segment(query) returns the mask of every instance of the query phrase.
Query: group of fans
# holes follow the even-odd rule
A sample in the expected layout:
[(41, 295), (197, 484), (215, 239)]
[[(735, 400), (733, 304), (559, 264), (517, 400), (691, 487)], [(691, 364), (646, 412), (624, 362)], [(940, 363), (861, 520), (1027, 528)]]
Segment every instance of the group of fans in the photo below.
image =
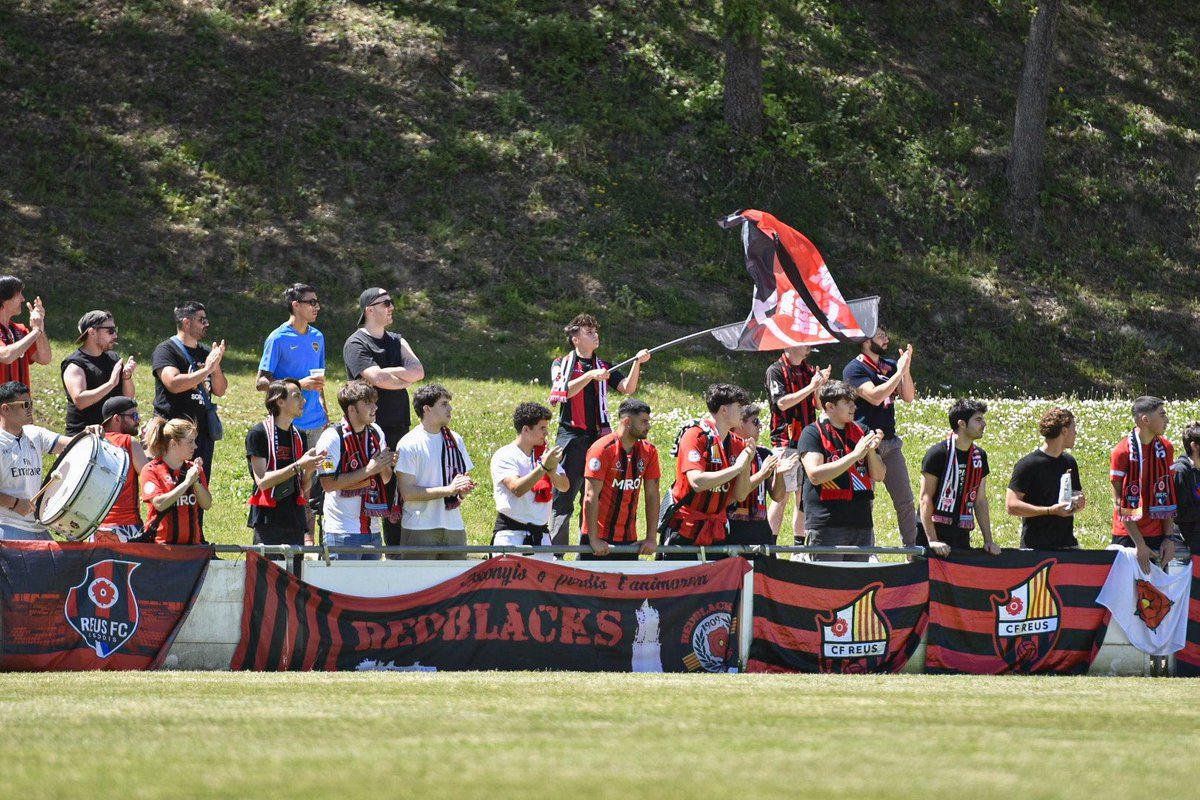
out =
[[(911, 344), (890, 359), (888, 331), (879, 328), (837, 379), (808, 363), (811, 347), (790, 347), (766, 370), (770, 449), (760, 443), (765, 414), (741, 387), (719, 382), (705, 391), (706, 416), (684, 425), (675, 441), (675, 478), (663, 494), (658, 450), (648, 441), (651, 409), (642, 399), (626, 398), (610, 418), (608, 392), (633, 395), (650, 351), (639, 351), (626, 375), (598, 356), (599, 324), (584, 313), (565, 326), (569, 352), (552, 362), (549, 406), (522, 402), (513, 413), (514, 439), (491, 456), (491, 480), (496, 509), (493, 544), (566, 545), (581, 492), (580, 537), (587, 558), (632, 558), (655, 553), (660, 545), (774, 545), (785, 526), (784, 511), (791, 501), (790, 533), (798, 544), (859, 548), (875, 546), (872, 500), (880, 482), (891, 496), (903, 545), (922, 545), (937, 556), (970, 546), (977, 527), (984, 551), (996, 553), (987, 498), (986, 403), (960, 399), (949, 408), (949, 436), (929, 448), (922, 461), (919, 499), (914, 497), (896, 423), (895, 402), (915, 399)], [(420, 552), (419, 547), (467, 544), (460, 503), (476, 486), (466, 444), (451, 428), (453, 395), (438, 383), (423, 384), (409, 399), (408, 388), (424, 379), (424, 368), (405, 338), (390, 330), (395, 306), (387, 290), (375, 287), (361, 293), (359, 326), (342, 346), (348, 380), (336, 394), (342, 420), (334, 421), (325, 398), (325, 341), (314, 324), (322, 307), (314, 287), (297, 283), (284, 293), (289, 318), (267, 336), (256, 382), (268, 414), (246, 436), (246, 458), (254, 487), (248, 519), (256, 544), (312, 544), (314, 504), (321, 506), (326, 545), (407, 546), (406, 558), (459, 557), (455, 552)], [(176, 334), (155, 348), (153, 416), (143, 425), (134, 391), (135, 359), (117, 356), (118, 328), (111, 312), (91, 310), (78, 321), (78, 348), (61, 362), (68, 437), (88, 429), (130, 454), (130, 475), (95, 540), (202, 543), (204, 512), (212, 504), (206, 473), (224, 429), (212, 399), (229, 388), (221, 367), (226, 343), (203, 344), (209, 323), (205, 306), (190, 300), (175, 308)], [(1144, 571), (1152, 559), (1170, 560), (1178, 543), (1200, 553), (1200, 422), (1184, 429), (1185, 456), (1175, 460), (1162, 399), (1141, 396), (1132, 404), (1133, 428), (1111, 451), (1112, 544), (1133, 547)], [(2, 276), (0, 291), (0, 539), (49, 539), (34, 510), (45, 456), (62, 452), (69, 439), (34, 425), (29, 365), (51, 363), (42, 299), (26, 302), (19, 278)], [(1086, 505), (1074, 457), (1075, 418), (1067, 408), (1052, 408), (1038, 422), (1044, 444), (1017, 462), (1007, 489), (1006, 511), (1022, 519), (1022, 546), (1035, 549), (1077, 548), (1072, 517)], [(814, 554), (816, 560), (867, 560), (861, 551)], [(554, 409), (559, 417), (555, 442), (548, 442)], [(25, 309), (29, 324), (13, 321)]]

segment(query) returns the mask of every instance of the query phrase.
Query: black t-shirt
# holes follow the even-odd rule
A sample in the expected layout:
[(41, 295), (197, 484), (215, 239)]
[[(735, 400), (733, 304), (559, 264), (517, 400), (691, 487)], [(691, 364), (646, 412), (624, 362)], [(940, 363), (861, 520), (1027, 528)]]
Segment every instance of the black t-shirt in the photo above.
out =
[[(161, 379), (161, 371), (164, 367), (173, 366), (183, 375), (202, 368), (211, 350), (201, 343), (196, 348), (186, 347), (190, 360), (186, 359), (176, 342), (169, 338), (157, 346), (152, 355), (152, 368), (155, 379), (155, 397), (153, 407), (156, 414), (167, 419), (176, 418), (186, 418), (196, 423), (199, 436), (208, 436), (207, 414), (200, 385), (181, 393), (168, 392)], [(206, 391), (209, 385), (207, 380), (205, 384)]]
[[(1036, 506), (1051, 506), (1059, 503), (1059, 489), (1062, 476), (1068, 470), (1072, 472), (1071, 483), (1073, 491), (1081, 491), (1081, 486), (1077, 462), (1070, 453), (1064, 453), (1057, 457), (1053, 457), (1038, 449), (1020, 459), (1014, 467), (1008, 488), (1023, 495), (1024, 501)], [(1062, 517), (1051, 515), (1022, 518), (1022, 547), (1036, 549), (1057, 549), (1075, 547), (1078, 543), (1073, 533), (1073, 517)]]
[[(944, 440), (930, 447), (923, 458), (921, 472), (934, 475), (938, 480), (934, 495), (935, 505), (944, 487), (944, 477), (948, 456), (948, 447)], [(957, 525), (948, 525), (941, 523), (935, 523), (938, 538), (954, 546), (953, 542), (969, 541), (970, 531)], [(956, 479), (957, 497), (961, 499), (967, 468), (965, 451), (960, 451)], [(982, 461), (982, 473), (985, 478), (989, 473), (988, 454), (981, 448), (976, 446)], [(978, 520), (976, 520), (976, 530), (978, 527)]]
[[(277, 504), (274, 508), (251, 505), (247, 525), (252, 528), (266, 527), (305, 530), (307, 525), (305, 507), (295, 502), (299, 486), (298, 479), (294, 477), (274, 488), (274, 498)], [(253, 470), (250, 464), (250, 458), (255, 456), (270, 460), (270, 451), (274, 444), (268, 442), (264, 423), (260, 422), (248, 431), (245, 442), (247, 464), (253, 482)], [(275, 430), (281, 445), (275, 469), (284, 468), (297, 461), (297, 454), (292, 452), (290, 431)], [(306, 450), (307, 442), (304, 431), (298, 431)]]
[[(817, 530), (840, 527), (857, 528), (873, 528), (872, 499), (864, 493), (855, 493), (851, 500), (820, 500), (820, 487), (813, 486), (802, 464), (800, 470), (803, 480), (803, 496), (806, 530)], [(826, 456), (826, 461), (830, 460), (822, 443), (817, 424), (813, 423), (803, 428), (797, 449), (803, 461), (805, 453), (816, 452)]]
[[(97, 389), (108, 381), (119, 358), (117, 354), (109, 351), (93, 357), (78, 349), (60, 363), (60, 376), (64, 375), (68, 366), (73, 364), (78, 366), (85, 372), (85, 390)], [(103, 419), (102, 412), (104, 400), (121, 394), (121, 383), (119, 382), (110, 392), (85, 409), (78, 409), (67, 394), (66, 433), (70, 436), (80, 432), (88, 425), (102, 424)]]
[[(364, 370), (372, 366), (383, 368), (404, 367), (404, 360), (401, 334), (386, 331), (382, 338), (375, 338), (360, 328), (348, 337), (343, 347), (343, 358), (349, 380), (359, 379)], [(410, 404), (407, 389), (393, 390), (379, 389), (379, 395), (376, 422), (382, 429), (400, 428), (407, 432), (411, 425)]]
[[(899, 389), (878, 405), (874, 405), (860, 396), (856, 398), (855, 420), (867, 430), (882, 430), (886, 438), (894, 438), (896, 428), (894, 403)], [(843, 371), (843, 380), (856, 390), (867, 382), (879, 387), (896, 374), (897, 364), (895, 360), (883, 358), (878, 361), (879, 371), (856, 357), (846, 365)]]

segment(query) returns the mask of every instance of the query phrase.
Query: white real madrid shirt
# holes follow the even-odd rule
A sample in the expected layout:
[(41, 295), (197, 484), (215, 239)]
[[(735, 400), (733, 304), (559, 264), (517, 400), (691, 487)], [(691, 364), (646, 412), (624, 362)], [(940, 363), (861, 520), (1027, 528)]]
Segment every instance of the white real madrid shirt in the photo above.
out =
[[(36, 495), (42, 484), (43, 456), (53, 450), (61, 435), (35, 425), (25, 425), (21, 436), (17, 437), (0, 428), (0, 492), (13, 497), (28, 500)], [(26, 518), (7, 508), (0, 508), (0, 527), (43, 533), (46, 529), (32, 514)]]

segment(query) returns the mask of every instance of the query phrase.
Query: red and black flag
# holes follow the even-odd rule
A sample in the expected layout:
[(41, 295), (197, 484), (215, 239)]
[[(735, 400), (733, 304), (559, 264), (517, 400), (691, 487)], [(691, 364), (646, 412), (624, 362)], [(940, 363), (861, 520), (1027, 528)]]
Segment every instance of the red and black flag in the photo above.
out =
[(879, 297), (875, 296), (846, 302), (820, 253), (804, 235), (784, 224), (768, 213), (747, 208), (717, 221), (724, 229), (741, 225), (745, 263), (754, 283), (751, 312), (745, 321), (714, 330), (713, 335), (728, 349), (755, 351), (777, 350), (799, 345), (813, 345), (837, 342), (862, 341), (874, 334), (877, 325)]
[(136, 544), (106, 545), (15, 541), (0, 543), (0, 670), (123, 670), (154, 669), (159, 665), (191, 607), (201, 585), (212, 554), (211, 548)]
[(883, 673), (900, 671), (917, 648), (926, 625), (929, 594), (928, 571), (924, 560), (903, 564), (850, 568), (761, 558), (755, 565), (753, 635), (747, 665), (747, 672)]
[(1182, 677), (1200, 677), (1200, 556), (1193, 556), (1191, 560), (1192, 576), (1188, 613), (1185, 647), (1176, 653), (1176, 675)]
[(428, 589), (403, 596), (364, 599), (312, 587), (266, 559), (251, 553), (247, 558), (246, 587), (241, 639), (230, 666), (236, 670), (340, 670), (427, 671), (460, 670), (576, 670), (585, 671), (724, 672), (737, 663), (735, 620), (747, 562), (737, 558), (654, 574), (629, 574), (592, 571), (512, 556), (489, 559), (460, 575)]
[(1115, 557), (1110, 551), (1013, 551), (992, 556), (979, 552), (929, 559), (930, 603), (926, 658), (927, 673), (1018, 674), (1048, 673), (1085, 674), (1101, 646), (1110, 616), (1108, 610), (1096, 602)]

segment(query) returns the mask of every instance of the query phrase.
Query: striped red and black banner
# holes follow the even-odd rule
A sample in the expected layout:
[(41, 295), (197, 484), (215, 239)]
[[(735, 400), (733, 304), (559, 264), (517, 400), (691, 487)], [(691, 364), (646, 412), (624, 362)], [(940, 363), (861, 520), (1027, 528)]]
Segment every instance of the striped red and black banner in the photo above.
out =
[(1007, 551), (992, 557), (981, 551), (929, 559), (930, 605), (926, 657), (926, 672), (988, 674), (1019, 673), (1083, 674), (1087, 671), (1102, 643), (1110, 612), (1095, 602), (1113, 563), (1113, 551)]
[(851, 673), (896, 672), (902, 669), (918, 646), (926, 624), (929, 594), (928, 573), (924, 560), (903, 564), (851, 568), (762, 558), (755, 563), (753, 636), (747, 666), (748, 672), (806, 672)]
[(1193, 556), (1191, 561), (1192, 575), (1192, 581), (1188, 612), (1187, 630), (1185, 647), (1176, 654), (1176, 675), (1182, 677), (1200, 677), (1200, 556)]
[(268, 560), (249, 553), (241, 640), (230, 665), (234, 670), (573, 670), (590, 671), (723, 672), (737, 662), (734, 621), (747, 563), (739, 558), (659, 573), (635, 575), (589, 571), (560, 564), (510, 556), (488, 559), (463, 574), (423, 591), (397, 597), (365, 598), (334, 593), (308, 585)]
[(211, 548), (138, 544), (105, 545), (17, 541), (0, 543), (0, 670), (138, 670), (155, 668), (160, 664), (200, 589), (212, 552)]

